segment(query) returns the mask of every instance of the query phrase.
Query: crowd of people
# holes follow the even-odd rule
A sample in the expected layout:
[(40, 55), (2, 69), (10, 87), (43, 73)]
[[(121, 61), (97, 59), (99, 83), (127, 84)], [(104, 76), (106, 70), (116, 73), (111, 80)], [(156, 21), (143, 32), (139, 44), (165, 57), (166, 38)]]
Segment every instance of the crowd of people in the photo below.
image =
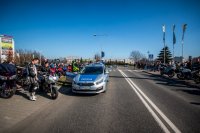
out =
[(6, 61), (6, 60), (1, 63), (5, 66), (7, 65), (8, 68), (12, 68), (8, 66), (13, 66), (15, 67), (11, 67), (16, 69), (16, 71), (21, 70), (22, 72), (22, 69), (26, 71), (23, 72), (26, 72), (27, 78), (29, 80), (30, 86), (28, 92), (29, 90), (29, 98), (31, 101), (35, 101), (37, 98), (35, 95), (36, 91), (38, 88), (38, 80), (39, 82), (38, 76), (38, 72), (43, 72), (47, 73), (51, 75), (55, 74), (59, 77), (64, 76), (66, 76), (66, 72), (78, 72), (80, 71), (84, 64), (79, 61), (75, 60), (70, 63), (64, 63), (58, 60), (48, 60), (46, 59), (44, 60), (39, 64), (40, 61), (39, 58), (34, 58), (28, 63), (24, 63), (27, 64), (23, 67), (20, 66), (15, 64), (14, 60)]
[(186, 61), (182, 63), (181, 62), (167, 63), (166, 64), (162, 63), (159, 61), (155, 62), (149, 63), (143, 63), (139, 62), (134, 64), (134, 68), (143, 69), (153, 71), (159, 71), (161, 66), (163, 65), (168, 66), (170, 66), (176, 69), (185, 68), (192, 70), (193, 70), (194, 67), (199, 66), (200, 66), (200, 62), (197, 62), (193, 63), (190, 61)]

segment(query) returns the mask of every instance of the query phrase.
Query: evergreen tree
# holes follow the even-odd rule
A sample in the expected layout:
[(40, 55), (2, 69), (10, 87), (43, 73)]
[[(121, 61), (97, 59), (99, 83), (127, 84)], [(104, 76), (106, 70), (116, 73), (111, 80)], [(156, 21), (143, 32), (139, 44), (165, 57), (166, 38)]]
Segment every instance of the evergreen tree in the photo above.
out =
[(82, 65), (83, 61), (83, 60), (81, 56), (80, 62)]
[(164, 62), (164, 50), (165, 48), (165, 62), (168, 63), (172, 60), (172, 55), (168, 47), (166, 45), (166, 47), (161, 50), (158, 56), (158, 60), (162, 62), (163, 64)]

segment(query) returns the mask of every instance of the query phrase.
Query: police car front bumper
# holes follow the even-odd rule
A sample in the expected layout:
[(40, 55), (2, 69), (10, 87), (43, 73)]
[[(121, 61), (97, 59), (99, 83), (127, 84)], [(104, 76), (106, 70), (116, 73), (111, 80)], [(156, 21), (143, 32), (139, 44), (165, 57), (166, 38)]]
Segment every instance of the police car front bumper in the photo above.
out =
[(95, 84), (92, 86), (81, 86), (73, 83), (72, 86), (72, 92), (75, 93), (81, 93), (96, 94), (101, 93), (105, 91), (105, 82), (103, 82), (97, 85)]

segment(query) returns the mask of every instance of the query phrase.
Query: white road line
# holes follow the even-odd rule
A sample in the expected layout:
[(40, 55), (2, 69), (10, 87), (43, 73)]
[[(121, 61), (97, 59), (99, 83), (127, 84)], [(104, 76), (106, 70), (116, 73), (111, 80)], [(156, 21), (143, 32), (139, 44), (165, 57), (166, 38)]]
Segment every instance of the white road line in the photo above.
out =
[(140, 70), (127, 70), (131, 72), (133, 71), (136, 72), (140, 72)]
[(151, 105), (152, 107), (153, 105), (153, 107), (159, 114), (168, 124), (176, 133), (180, 133), (180, 131), (166, 116), (165, 114), (164, 116), (164, 113), (150, 100), (141, 90), (132, 80), (130, 80), (131, 82), (135, 87), (145, 98)]
[[(129, 78), (128, 78), (126, 74), (120, 70), (118, 71), (124, 76), (126, 80), (132, 88), (136, 93), (143, 103), (148, 110), (152, 115), (153, 117), (159, 125), (163, 130), (164, 132), (168, 133), (170, 132), (164, 124), (159, 118), (156, 114), (148, 104), (149, 103), (157, 112), (165, 121), (172, 129), (173, 131), (177, 133), (181, 133), (181, 132), (164, 114), (149, 98), (145, 95), (133, 81)], [(144, 99), (145, 97), (146, 101)], [(148, 103), (146, 102), (147, 100), (148, 102)]]

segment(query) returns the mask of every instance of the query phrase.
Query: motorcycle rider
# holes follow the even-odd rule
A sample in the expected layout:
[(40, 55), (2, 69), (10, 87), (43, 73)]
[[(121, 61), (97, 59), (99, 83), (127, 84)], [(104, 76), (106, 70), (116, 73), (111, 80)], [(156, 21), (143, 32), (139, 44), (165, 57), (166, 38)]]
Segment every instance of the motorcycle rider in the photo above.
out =
[(38, 87), (38, 85), (37, 80), (38, 82), (37, 74), (37, 70), (36, 65), (38, 64), (39, 60), (38, 58), (34, 58), (28, 66), (29, 76), (28, 74), (30, 81), (30, 88), (29, 89), (30, 97), (29, 97), (31, 101), (35, 101), (36, 99), (35, 93)]
[(49, 72), (50, 71), (49, 64), (48, 62), (45, 62), (44, 65), (41, 70), (43, 72)]
[[(49, 74), (50, 72), (49, 62), (47, 60), (42, 67), (41, 70), (42, 73), (46, 73)], [(41, 84), (39, 88), (40, 88), (40, 91), (43, 91), (43, 86), (45, 82), (45, 78), (41, 76), (40, 79)]]

